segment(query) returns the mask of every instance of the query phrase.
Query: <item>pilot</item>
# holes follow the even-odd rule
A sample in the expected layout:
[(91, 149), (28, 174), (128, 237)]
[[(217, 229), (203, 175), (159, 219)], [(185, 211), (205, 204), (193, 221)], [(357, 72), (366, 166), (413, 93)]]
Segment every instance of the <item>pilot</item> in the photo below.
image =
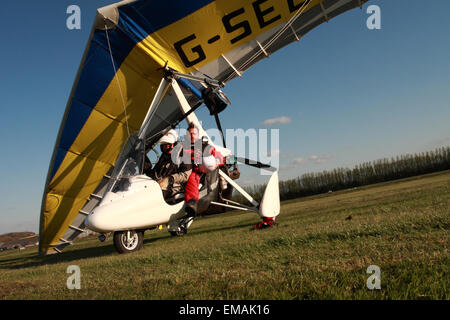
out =
[(219, 166), (224, 165), (224, 159), (220, 152), (210, 145), (204, 142), (199, 139), (199, 129), (192, 123), (190, 123), (187, 132), (187, 143), (184, 143), (184, 150), (183, 150), (185, 157), (189, 157), (189, 161), (192, 165), (192, 171), (188, 179), (185, 189), (185, 193), (186, 211), (188, 215), (194, 217), (197, 213), (197, 208), (199, 197), (199, 188), (200, 180), (203, 174), (213, 171)]
[(157, 181), (161, 187), (165, 199), (169, 198), (180, 192), (187, 181), (192, 171), (190, 163), (174, 162), (172, 158), (174, 152), (183, 152), (181, 145), (178, 144), (178, 135), (175, 130), (172, 129), (158, 141), (162, 153), (157, 162), (153, 168), (146, 167), (144, 173)]

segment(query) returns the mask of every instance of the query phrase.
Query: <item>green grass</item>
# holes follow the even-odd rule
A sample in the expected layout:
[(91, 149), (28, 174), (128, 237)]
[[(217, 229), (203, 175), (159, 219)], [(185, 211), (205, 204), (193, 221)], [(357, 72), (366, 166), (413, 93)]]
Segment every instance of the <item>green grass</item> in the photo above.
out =
[[(254, 213), (234, 212), (200, 218), (193, 223), (187, 235), (183, 237), (171, 237), (167, 231), (147, 231), (143, 249), (133, 254), (120, 255), (115, 252), (110, 238), (103, 244), (92, 238), (79, 241), (59, 255), (41, 257), (32, 249), (0, 253), (0, 298), (5, 299), (449, 299), (449, 285), (450, 171), (283, 202), (278, 227), (257, 231), (250, 228), (260, 220)], [(65, 284), (69, 276), (66, 272), (68, 265), (78, 265), (81, 270), (81, 290), (69, 290)], [(368, 290), (365, 282), (370, 275), (365, 272), (370, 264), (381, 268), (381, 290)]]

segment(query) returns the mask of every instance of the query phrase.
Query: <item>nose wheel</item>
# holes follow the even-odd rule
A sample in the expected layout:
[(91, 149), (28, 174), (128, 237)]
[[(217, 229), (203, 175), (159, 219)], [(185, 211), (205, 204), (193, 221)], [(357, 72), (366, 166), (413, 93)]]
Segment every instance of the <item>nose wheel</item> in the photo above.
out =
[(142, 231), (130, 230), (132, 231), (118, 231), (114, 232), (114, 236), (113, 240), (116, 250), (120, 253), (130, 253), (138, 250), (142, 247), (143, 243), (143, 236), (144, 232)]

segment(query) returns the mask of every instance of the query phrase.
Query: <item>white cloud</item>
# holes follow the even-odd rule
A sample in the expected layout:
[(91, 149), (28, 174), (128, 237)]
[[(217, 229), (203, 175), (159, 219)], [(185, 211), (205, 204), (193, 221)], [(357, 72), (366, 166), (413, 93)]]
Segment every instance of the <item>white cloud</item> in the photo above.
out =
[(320, 164), (324, 163), (328, 160), (334, 157), (333, 155), (323, 155), (319, 156), (315, 155), (311, 155), (308, 159), (308, 160), (312, 161), (316, 164)]
[(275, 156), (279, 156), (280, 154), (280, 150), (278, 149), (270, 151), (268, 153), (269, 158), (270, 157)]
[(287, 169), (291, 169), (299, 167), (306, 163), (309, 160), (301, 157), (299, 157), (290, 161), (290, 163), (286, 165), (282, 165), (281, 164), (280, 169), (286, 170)]
[(290, 164), (280, 166), (280, 169), (292, 169), (300, 167), (309, 163), (320, 164), (322, 164), (326, 162), (330, 159), (334, 158), (334, 155), (312, 155), (306, 158), (300, 157), (298, 157), (293, 159), (288, 163)]
[(300, 158), (297, 158), (293, 159), (290, 163), (295, 166), (299, 166), (304, 164), (309, 160), (304, 158), (298, 157)]
[(262, 123), (263, 126), (270, 126), (278, 124), (286, 124), (292, 122), (292, 119), (288, 117), (284, 116), (280, 116), (282, 117), (268, 119), (263, 122)]
[(296, 156), (294, 153), (281, 153), (280, 151), (280, 156), (283, 158), (292, 158)]

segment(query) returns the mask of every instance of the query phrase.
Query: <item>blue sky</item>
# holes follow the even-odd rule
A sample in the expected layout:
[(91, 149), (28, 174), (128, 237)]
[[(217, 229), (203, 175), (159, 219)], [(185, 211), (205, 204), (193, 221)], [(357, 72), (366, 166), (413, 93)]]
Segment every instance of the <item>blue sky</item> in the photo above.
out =
[[(450, 2), (445, 0), (422, 1), (416, 0), (377, 0), (368, 2), (381, 8), (381, 30), (370, 30), (366, 28), (367, 6), (348, 12), (313, 30), (300, 41), (284, 48), (247, 71), (242, 78), (231, 81), (224, 90), (233, 103), (221, 115), (222, 126), (229, 128), (271, 128), (280, 130), (280, 179), (286, 179), (306, 173), (341, 167), (351, 167), (358, 163), (401, 154), (425, 151), (450, 144), (450, 21), (448, 17)], [(6, 2), (0, 12), (0, 33), (3, 40), (0, 63), (2, 74), (0, 81), (2, 120), (0, 139), (3, 151), (0, 168), (1, 172), (0, 233), (19, 231), (38, 231), (40, 206), (49, 163), (62, 117), (91, 28), (96, 9), (114, 1), (43, 0), (45, 1)], [(66, 29), (67, 7), (73, 3), (81, 7), (81, 30)], [(266, 182), (267, 178), (254, 170), (243, 170), (242, 181), (244, 185)], [(290, 122), (267, 127), (262, 124), (266, 120), (281, 117), (289, 118)], [(204, 109), (197, 113), (206, 128), (215, 126)]]

